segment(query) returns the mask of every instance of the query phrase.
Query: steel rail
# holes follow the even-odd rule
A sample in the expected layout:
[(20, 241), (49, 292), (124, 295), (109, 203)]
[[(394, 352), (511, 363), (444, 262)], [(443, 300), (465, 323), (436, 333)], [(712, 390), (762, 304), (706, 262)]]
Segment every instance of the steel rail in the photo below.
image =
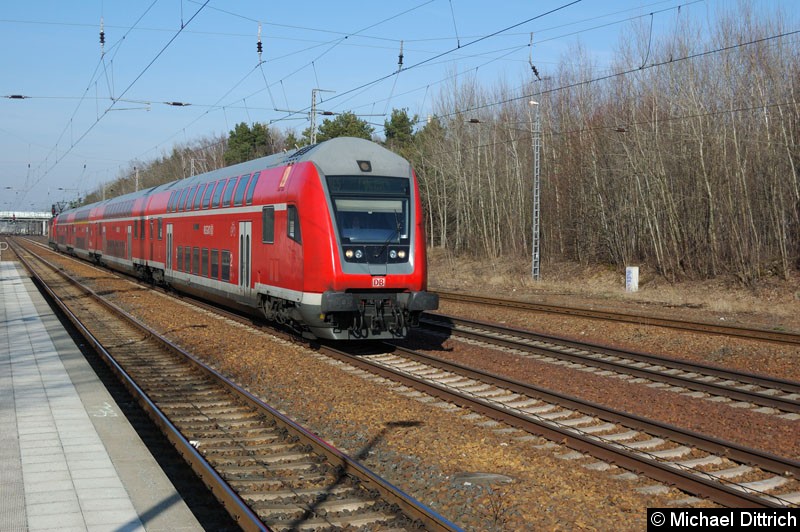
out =
[[(413, 521), (422, 525), (429, 530), (453, 531), (460, 530), (458, 526), (387, 481), (356, 460), (351, 458), (275, 409), (178, 346), (171, 342), (127, 312), (115, 305), (48, 261), (26, 250), (71, 283), (87, 293), (99, 303), (137, 328), (144, 334), (160, 342), (165, 348), (182, 356), (209, 377), (223, 385), (228, 391), (248, 405), (266, 414), (279, 425), (298, 437), (304, 444), (309, 445), (325, 457), (330, 464), (357, 478), (365, 488), (378, 491), (384, 500), (395, 505)], [(251, 515), (260, 526), (254, 529), (238, 514), (230, 513), (238, 521), (243, 520), (245, 530), (263, 530), (268, 529), (238, 495), (228, 485), (185, 438), (177, 431), (182, 444), (188, 445), (192, 459), (197, 459), (213, 474), (212, 479), (222, 481), (226, 497), (233, 497), (232, 501), (241, 503)], [(136, 384), (132, 379), (70, 311), (69, 313), (78, 321), (77, 327), (91, 336), (90, 344), (97, 346), (108, 357), (115, 372), (119, 371), (125, 376), (126, 386), (130, 383), (146, 400), (163, 420), (174, 430), (178, 430)], [(201, 476), (212, 491), (218, 493), (206, 480), (208, 473)], [(46, 287), (48, 293), (55, 295), (37, 275), (40, 283)], [(228, 510), (227, 499), (222, 501)]]
[(468, 294), (464, 294), (442, 291), (431, 291), (439, 295), (440, 299), (520, 309), (588, 318), (623, 322), (641, 325), (656, 326), (683, 330), (774, 342), (800, 346), (800, 334), (761, 328), (755, 328), (726, 325), (708, 322), (696, 322), (685, 320), (648, 315), (595, 309), (584, 307), (570, 307), (528, 302), (517, 300), (505, 300)]
[[(422, 381), (401, 373), (323, 345), (321, 351), (338, 359), (426, 392), (430, 394), (475, 410), (491, 417), (557, 441), (565, 441), (568, 446), (667, 483), (676, 485), (689, 492), (712, 499), (730, 506), (782, 507), (781, 505), (752, 493), (745, 492), (692, 474), (656, 460), (645, 458), (638, 454), (622, 449), (618, 446), (605, 444), (594, 438), (576, 434), (576, 429), (560, 428), (540, 423), (524, 415), (501, 409), (489, 402), (470, 395), (456, 393), (444, 386)], [(717, 442), (719, 453), (734, 459), (755, 465), (776, 473), (798, 475), (799, 463), (759, 452), (756, 458), (747, 459), (742, 456), (754, 451), (730, 443), (684, 431), (688, 435), (698, 436), (707, 442)], [(638, 417), (593, 405), (608, 412), (606, 419), (639, 428), (630, 420)], [(653, 434), (670, 436), (664, 432), (642, 429)], [(445, 366), (459, 366), (437, 358)], [(543, 390), (542, 398), (552, 393), (557, 398), (556, 393)], [(499, 377), (506, 381), (505, 387), (513, 390), (508, 383), (516, 382)], [(575, 398), (568, 398), (560, 404), (569, 404)], [(523, 383), (515, 383), (524, 388), (533, 388)], [(692, 442), (672, 437), (674, 441)], [(676, 428), (664, 425), (671, 430)]]
[[(734, 507), (783, 507), (778, 502), (693, 474), (688, 471), (598, 440), (580, 433), (579, 429), (564, 427), (552, 422), (543, 422), (519, 412), (503, 408), (470, 394), (455, 391), (446, 386), (422, 380), (371, 361), (368, 356), (354, 355), (329, 346), (323, 346), (324, 353), (347, 363), (477, 412), (510, 425), (567, 445), (572, 448), (680, 488), (688, 492), (711, 499), (723, 505)], [(681, 442), (780, 474), (800, 475), (800, 462), (746, 448), (741, 446), (628, 414), (530, 385), (426, 355), (400, 349), (406, 356), (444, 370), (452, 371), (469, 378), (497, 384), (514, 392), (537, 396), (599, 417)]]
[(529, 345), (518, 340), (503, 338), (480, 332), (465, 330), (464, 326), (516, 337), (526, 340), (544, 342), (631, 360), (657, 366), (702, 374), (726, 380), (735, 380), (741, 383), (782, 390), (787, 394), (800, 394), (800, 382), (735, 371), (723, 368), (638, 352), (612, 348), (596, 344), (579, 342), (563, 338), (526, 331), (474, 320), (438, 315), (426, 315), (421, 321), (424, 326), (457, 334), (468, 338), (595, 367), (648, 379), (707, 393), (731, 398), (794, 413), (800, 413), (800, 402), (794, 399), (788, 399), (740, 389), (735, 386), (709, 382), (679, 375), (672, 375), (655, 369), (639, 368), (625, 363), (605, 360), (590, 356), (566, 352), (553, 348)]
[[(236, 522), (244, 530), (265, 531), (269, 529), (250, 508), (223, 479), (140, 387), (130, 375), (115, 359), (38, 273), (25, 257), (19, 251), (15, 246), (15, 252), (36, 283), (58, 307), (88, 343), (116, 375), (142, 408), (165, 435), (178, 452), (223, 505)], [(85, 290), (76, 280), (45, 259), (37, 256), (28, 250), (25, 250), (72, 284)]]

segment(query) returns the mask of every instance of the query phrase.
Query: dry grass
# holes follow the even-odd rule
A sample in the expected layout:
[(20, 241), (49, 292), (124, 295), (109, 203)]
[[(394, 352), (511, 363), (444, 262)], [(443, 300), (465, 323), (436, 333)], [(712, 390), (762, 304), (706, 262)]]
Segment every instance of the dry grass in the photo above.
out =
[(651, 307), (657, 307), (663, 310), (678, 309), (684, 312), (690, 309), (715, 315), (736, 315), (741, 319), (767, 324), (777, 321), (794, 329), (800, 329), (800, 275), (796, 274), (788, 281), (776, 278), (763, 279), (756, 287), (745, 287), (732, 278), (672, 283), (644, 268), (640, 268), (638, 293), (625, 292), (625, 270), (604, 266), (582, 266), (572, 263), (542, 263), (540, 282), (533, 282), (531, 274), (531, 262), (518, 259), (486, 261), (454, 256), (441, 250), (433, 250), (429, 255), (429, 284), (432, 289), (459, 291), (522, 299), (531, 299), (556, 304)]

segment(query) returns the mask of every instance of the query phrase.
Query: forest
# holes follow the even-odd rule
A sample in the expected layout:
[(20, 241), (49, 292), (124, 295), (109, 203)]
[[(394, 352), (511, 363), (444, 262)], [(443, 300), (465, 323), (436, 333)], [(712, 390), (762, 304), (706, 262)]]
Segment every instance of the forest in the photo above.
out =
[[(520, 73), (519, 83), (481, 79), (477, 73), (453, 73), (434, 99), (430, 116), (409, 116), (407, 109), (395, 109), (380, 133), (351, 113), (343, 113), (320, 124), (317, 140), (343, 135), (370, 137), (408, 158), (418, 174), (425, 211), (428, 245), (451, 253), (494, 260), (530, 257), (532, 244), (534, 143), (540, 144), (540, 247), (542, 266), (564, 261), (624, 268), (627, 264), (645, 266), (669, 280), (704, 279), (730, 274), (746, 285), (770, 276), (786, 278), (800, 270), (800, 67), (797, 44), (800, 32), (787, 27), (783, 17), (757, 15), (743, 3), (707, 27), (679, 17), (667, 37), (656, 39), (646, 21), (623, 32), (612, 67), (593, 65), (590, 52), (577, 44), (558, 65)], [(85, 197), (85, 202), (133, 191), (133, 167), (143, 188), (308, 143), (309, 130), (301, 135), (256, 123), (238, 125), (227, 137), (199, 139), (153, 161), (136, 161), (115, 181)]]

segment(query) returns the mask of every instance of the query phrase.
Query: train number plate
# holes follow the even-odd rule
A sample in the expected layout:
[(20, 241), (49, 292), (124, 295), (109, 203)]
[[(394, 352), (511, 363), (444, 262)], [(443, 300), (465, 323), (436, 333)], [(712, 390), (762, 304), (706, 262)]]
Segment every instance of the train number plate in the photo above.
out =
[(372, 282), (372, 286), (375, 287), (381, 288), (386, 286), (386, 282), (385, 277), (373, 277)]

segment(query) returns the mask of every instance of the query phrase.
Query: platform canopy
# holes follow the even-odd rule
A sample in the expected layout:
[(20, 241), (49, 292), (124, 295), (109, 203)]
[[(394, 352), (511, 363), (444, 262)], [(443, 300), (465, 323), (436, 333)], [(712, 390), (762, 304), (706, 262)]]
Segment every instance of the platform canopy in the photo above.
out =
[(0, 211), (0, 233), (5, 234), (46, 235), (48, 234), (49, 221), (51, 220), (52, 216), (51, 212), (43, 211)]

